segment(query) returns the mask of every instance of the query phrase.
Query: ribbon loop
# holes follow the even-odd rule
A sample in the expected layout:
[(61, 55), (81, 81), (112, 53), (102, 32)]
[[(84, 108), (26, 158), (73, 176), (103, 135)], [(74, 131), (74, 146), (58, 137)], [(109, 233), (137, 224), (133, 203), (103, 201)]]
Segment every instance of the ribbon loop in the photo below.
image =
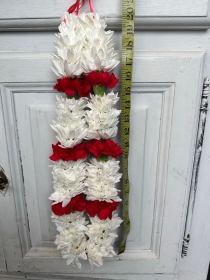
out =
[[(85, 0), (76, 0), (76, 2), (66, 11), (69, 13), (73, 13), (75, 12), (77, 16), (78, 14), (80, 9), (84, 6)], [(91, 13), (93, 13), (94, 12), (92, 0), (88, 0), (89, 2), (89, 8)], [(81, 5), (80, 3), (81, 1)]]

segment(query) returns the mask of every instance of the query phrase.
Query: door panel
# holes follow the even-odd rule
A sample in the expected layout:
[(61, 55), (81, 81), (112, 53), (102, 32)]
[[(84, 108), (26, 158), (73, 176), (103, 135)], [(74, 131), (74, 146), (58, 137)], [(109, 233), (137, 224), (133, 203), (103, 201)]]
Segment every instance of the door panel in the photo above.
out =
[[(131, 127), (129, 163), (129, 173), (131, 186), (130, 195), (130, 207), (131, 229), (125, 253), (112, 259), (107, 259), (102, 268), (95, 268), (92, 272), (89, 264), (84, 262), (82, 272), (109, 276), (134, 273), (150, 274), (155, 273), (174, 273), (181, 250), (180, 245), (183, 228), (183, 209), (185, 200), (190, 184), (196, 134), (200, 97), (202, 90), (202, 72), (204, 60), (204, 52), (135, 52), (131, 110)], [(11, 55), (3, 54), (0, 58), (0, 64), (5, 70), (1, 77), (2, 88), (1, 92), (6, 128), (6, 132), (10, 157), (12, 177), (18, 220), (17, 220), (20, 236), (23, 258), (16, 259), (18, 270), (27, 272), (78, 273), (78, 269), (71, 266), (67, 266), (54, 246), (53, 242), (56, 231), (50, 220), (51, 211), (48, 197), (52, 190), (52, 180), (48, 157), (51, 153), (51, 144), (56, 142), (54, 132), (49, 126), (55, 114), (54, 109), (56, 93), (51, 90), (56, 79), (49, 69), (51, 63), (50, 54), (33, 54)], [(10, 265), (8, 270), (15, 271), (14, 265)], [(115, 74), (120, 77), (119, 67)], [(8, 75), (12, 66), (12, 75)]]
[[(159, 255), (160, 243), (161, 225), (163, 216), (164, 198), (164, 182), (157, 177), (161, 172), (165, 173), (167, 165), (167, 158), (172, 117), (174, 92), (174, 84), (150, 83), (152, 84), (134, 83), (132, 92), (131, 115), (131, 130), (130, 143), (129, 166), (129, 173), (131, 188), (130, 194), (131, 198), (130, 208), (131, 224), (131, 231), (129, 237), (128, 248), (141, 250), (143, 254), (147, 250), (151, 250), (151, 252), (157, 256)], [(162, 144), (165, 148), (166, 161), (161, 161), (159, 154)], [(156, 210), (160, 208), (158, 212)], [(139, 218), (137, 219), (137, 214)]]

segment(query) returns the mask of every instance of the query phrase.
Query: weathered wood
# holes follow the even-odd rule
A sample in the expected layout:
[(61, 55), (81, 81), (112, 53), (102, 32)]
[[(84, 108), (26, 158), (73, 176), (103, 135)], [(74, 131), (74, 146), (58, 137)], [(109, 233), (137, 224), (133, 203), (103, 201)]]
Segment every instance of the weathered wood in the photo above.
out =
[(203, 90), (201, 99), (200, 112), (198, 128), (197, 139), (195, 154), (191, 185), (189, 198), (188, 211), (186, 221), (185, 230), (185, 234), (183, 238), (182, 254), (182, 258), (183, 257), (187, 256), (187, 253), (189, 244), (191, 237), (191, 229), (193, 217), (195, 203), (197, 190), (198, 178), (200, 163), (202, 152), (203, 143), (206, 120), (206, 117), (208, 109), (208, 99), (210, 88), (210, 80), (208, 77), (204, 79)]
[(19, 238), (19, 234), (17, 224), (17, 219), (14, 198), (14, 186), (12, 183), (11, 176), (9, 159), (8, 154), (8, 149), (5, 131), (4, 120), (2, 105), (2, 100), (0, 97), (0, 144), (1, 142), (0, 149), (0, 164), (4, 169), (10, 182), (7, 192), (5, 196), (0, 195), (0, 233), (2, 245), (0, 252), (2, 255), (1, 261), (6, 260), (4, 264), (1, 263), (3, 270), (8, 269), (17, 269), (16, 264), (17, 266), (18, 260), (22, 258), (21, 246)]

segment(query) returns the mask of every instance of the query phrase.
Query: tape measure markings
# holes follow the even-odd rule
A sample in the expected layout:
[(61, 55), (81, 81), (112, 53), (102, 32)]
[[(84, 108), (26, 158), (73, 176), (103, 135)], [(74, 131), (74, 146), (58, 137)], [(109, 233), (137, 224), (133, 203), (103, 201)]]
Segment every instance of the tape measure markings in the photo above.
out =
[(130, 125), (130, 111), (131, 99), (132, 77), (133, 60), (134, 44), (134, 28), (135, 6), (135, 0), (123, 0), (122, 9), (122, 111), (121, 115), (122, 145), (123, 153), (122, 158), (123, 180), (123, 187), (122, 191), (123, 197), (123, 209), (124, 231), (124, 235), (118, 251), (119, 254), (125, 251), (127, 237), (130, 231), (129, 204), (129, 189), (130, 189), (128, 173), (128, 163), (129, 147)]

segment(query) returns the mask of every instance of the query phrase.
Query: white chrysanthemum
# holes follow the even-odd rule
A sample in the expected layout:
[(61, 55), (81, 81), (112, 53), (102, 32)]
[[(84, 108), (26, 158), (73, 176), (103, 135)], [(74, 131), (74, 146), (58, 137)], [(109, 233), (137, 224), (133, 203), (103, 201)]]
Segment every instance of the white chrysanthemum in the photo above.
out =
[(65, 13), (64, 18), (59, 27), (59, 32), (56, 36), (57, 38), (55, 44), (56, 49), (57, 53), (52, 56), (52, 59), (54, 66), (52, 69), (57, 76), (62, 77), (68, 76), (72, 77), (81, 75), (83, 71), (81, 64), (81, 51), (83, 44), (85, 34), (84, 29), (79, 22), (78, 18), (75, 14), (71, 14)]
[(80, 258), (81, 259), (85, 260), (87, 259), (86, 250), (86, 238), (84, 232), (79, 230), (74, 227), (71, 228), (67, 229), (65, 229), (59, 233), (56, 237), (55, 244), (57, 245), (57, 249), (62, 251), (61, 252), (62, 256), (67, 259), (67, 265), (72, 264), (70, 263), (74, 262), (77, 264), (80, 269), (81, 265), (78, 259)]
[(56, 162), (55, 162), (52, 173), (54, 181), (54, 188), (55, 192), (50, 195), (49, 199), (54, 201), (53, 204), (58, 204), (56, 203), (62, 202), (62, 206), (64, 207), (70, 202), (71, 198), (83, 192), (85, 187), (84, 183), (86, 176), (86, 163), (83, 162), (83, 160), (72, 161), (66, 162), (61, 160)]
[(83, 97), (82, 97), (77, 100), (73, 98), (70, 99), (62, 97), (63, 96), (56, 96), (57, 101), (56, 104), (56, 108), (61, 111), (64, 110), (69, 110), (70, 112), (74, 110), (74, 111), (78, 112), (83, 110), (86, 107), (87, 103), (87, 98)]
[(53, 125), (50, 126), (59, 134), (56, 137), (63, 147), (73, 147), (78, 144), (81, 143), (85, 136), (87, 131), (87, 126), (85, 118), (86, 116), (86, 112), (84, 109), (86, 106), (87, 101), (86, 98), (81, 98), (78, 100), (73, 99), (75, 98), (70, 99), (59, 97), (57, 97), (56, 110), (57, 118), (53, 120)]
[(113, 232), (117, 227), (119, 227), (122, 221), (119, 217), (118, 217), (116, 213), (111, 220), (109, 218), (105, 220), (101, 220), (97, 217), (91, 218), (91, 224), (87, 226), (88, 230), (86, 231), (86, 235), (88, 235), (89, 239), (87, 243), (87, 249), (86, 249), (88, 257), (89, 260), (91, 265), (96, 264), (94, 265), (101, 266), (103, 263), (102, 257), (111, 257), (115, 255), (116, 255), (113, 248), (112, 243), (113, 245), (114, 240), (117, 236), (117, 234)]
[[(83, 97), (77, 100), (73, 98), (69, 99), (68, 98), (64, 98), (61, 96), (57, 96), (56, 110), (55, 110), (57, 114), (56, 123), (58, 123), (64, 126), (68, 126), (70, 122), (71, 125), (72, 126), (77, 127), (77, 122), (81, 122), (81, 119), (83, 122), (86, 116), (86, 111), (84, 110), (87, 105), (87, 98)], [(71, 122), (76, 122), (76, 124), (72, 123)]]
[(59, 134), (55, 137), (57, 138), (60, 143), (61, 141), (62, 146), (67, 148), (67, 147), (71, 148), (78, 144), (82, 142), (82, 140), (86, 135), (86, 129), (83, 128), (84, 125), (82, 121), (81, 125), (83, 126), (79, 127), (79, 126), (73, 130), (72, 131), (72, 127), (64, 127), (54, 122), (52, 126), (52, 128)]
[(95, 265), (98, 266), (102, 266), (103, 264), (103, 258), (102, 260), (103, 255), (100, 251), (100, 246), (95, 244), (95, 243), (90, 240), (88, 240), (86, 246), (86, 250), (88, 257), (89, 263), (90, 261), (91, 266)]
[[(79, 50), (69, 49), (71, 50), (66, 50), (66, 56), (67, 56), (66, 60), (64, 60), (57, 54), (58, 55), (54, 54), (52, 57), (52, 59), (54, 66), (55, 67), (52, 67), (53, 72), (59, 77), (64, 77), (68, 76), (71, 77), (80, 76), (83, 72), (83, 70), (81, 66), (81, 53)], [(60, 51), (57, 53), (61, 53), (61, 49)]]
[(89, 237), (91, 239), (94, 237), (101, 236), (105, 238), (108, 237), (114, 238), (118, 236), (113, 232), (119, 227), (122, 222), (122, 220), (119, 216), (118, 218), (118, 214), (114, 214), (111, 220), (108, 218), (104, 220), (101, 220), (96, 216), (90, 219), (91, 224), (87, 225), (88, 229), (86, 232), (86, 233)]
[(112, 40), (110, 39), (113, 34), (113, 31), (105, 31), (106, 24), (105, 23), (105, 18), (93, 13), (85, 14), (87, 13), (82, 13), (77, 16), (74, 14), (65, 13), (63, 20), (59, 28), (59, 32), (55, 43), (56, 49), (56, 54), (54, 54), (52, 58), (54, 66), (53, 70), (57, 76), (62, 77), (68, 76), (71, 77), (80, 76), (83, 72), (88, 73), (94, 70), (106, 71), (110, 71), (118, 65), (119, 61), (115, 59), (115, 55)]
[(82, 52), (83, 57), (82, 62), (82, 67), (85, 73), (89, 73), (89, 72), (98, 70), (99, 71), (109, 72), (119, 64), (119, 61), (114, 57), (116, 57), (116, 53), (114, 51), (113, 45), (114, 45), (111, 39), (110, 39), (114, 32), (113, 31), (109, 31), (105, 32), (103, 28), (95, 30), (93, 28), (86, 31), (87, 36), (86, 41), (84, 44)]
[(88, 239), (87, 245), (86, 252), (88, 256), (88, 259), (92, 267), (94, 265), (98, 266), (102, 266), (103, 265), (103, 261), (102, 257), (112, 257), (116, 255), (116, 254), (112, 245), (111, 245), (113, 242), (113, 240), (111, 240), (105, 239), (103, 243), (103, 245), (99, 245), (94, 242), (95, 241), (89, 240)]
[(78, 16), (79, 21), (81, 25), (82, 25), (84, 29), (94, 28), (97, 29), (101, 29), (101, 28), (105, 29), (106, 27), (106, 18), (104, 16), (100, 16), (98, 13), (92, 14), (94, 13), (80, 13)]
[(86, 189), (85, 187), (84, 192), (87, 196), (87, 200), (97, 200), (111, 202), (112, 200), (115, 201), (121, 201), (121, 200), (118, 195), (119, 191), (115, 188), (115, 184), (119, 182), (122, 175), (118, 172), (120, 167), (119, 166), (119, 162), (112, 158), (105, 162), (97, 161), (98, 160), (94, 158), (89, 161), (91, 162), (87, 164), (87, 180), (86, 178), (85, 183)]
[(114, 93), (113, 91), (107, 94), (104, 94), (104, 96), (94, 95), (89, 96), (91, 97), (91, 99), (87, 106), (91, 109), (100, 110), (110, 109), (113, 106), (118, 102), (120, 98), (118, 97), (118, 93)]
[(117, 126), (119, 122), (118, 116), (120, 115), (121, 111), (113, 108), (112, 107), (119, 99), (118, 94), (111, 92), (112, 93), (104, 94), (104, 96), (92, 95), (90, 101), (87, 106), (87, 107), (91, 109), (86, 113), (86, 118), (88, 126), (88, 130), (86, 136), (84, 137), (88, 140), (95, 139), (108, 139), (116, 136), (118, 130), (118, 126)]
[(52, 214), (51, 219), (52, 217), (52, 222), (54, 222), (58, 231), (60, 232), (64, 230), (65, 229), (71, 228), (73, 227), (81, 231), (84, 231), (84, 233), (87, 229), (86, 225), (88, 224), (88, 223), (83, 216), (83, 212), (76, 212), (78, 211), (67, 214), (69, 215), (58, 216), (54, 214)]

